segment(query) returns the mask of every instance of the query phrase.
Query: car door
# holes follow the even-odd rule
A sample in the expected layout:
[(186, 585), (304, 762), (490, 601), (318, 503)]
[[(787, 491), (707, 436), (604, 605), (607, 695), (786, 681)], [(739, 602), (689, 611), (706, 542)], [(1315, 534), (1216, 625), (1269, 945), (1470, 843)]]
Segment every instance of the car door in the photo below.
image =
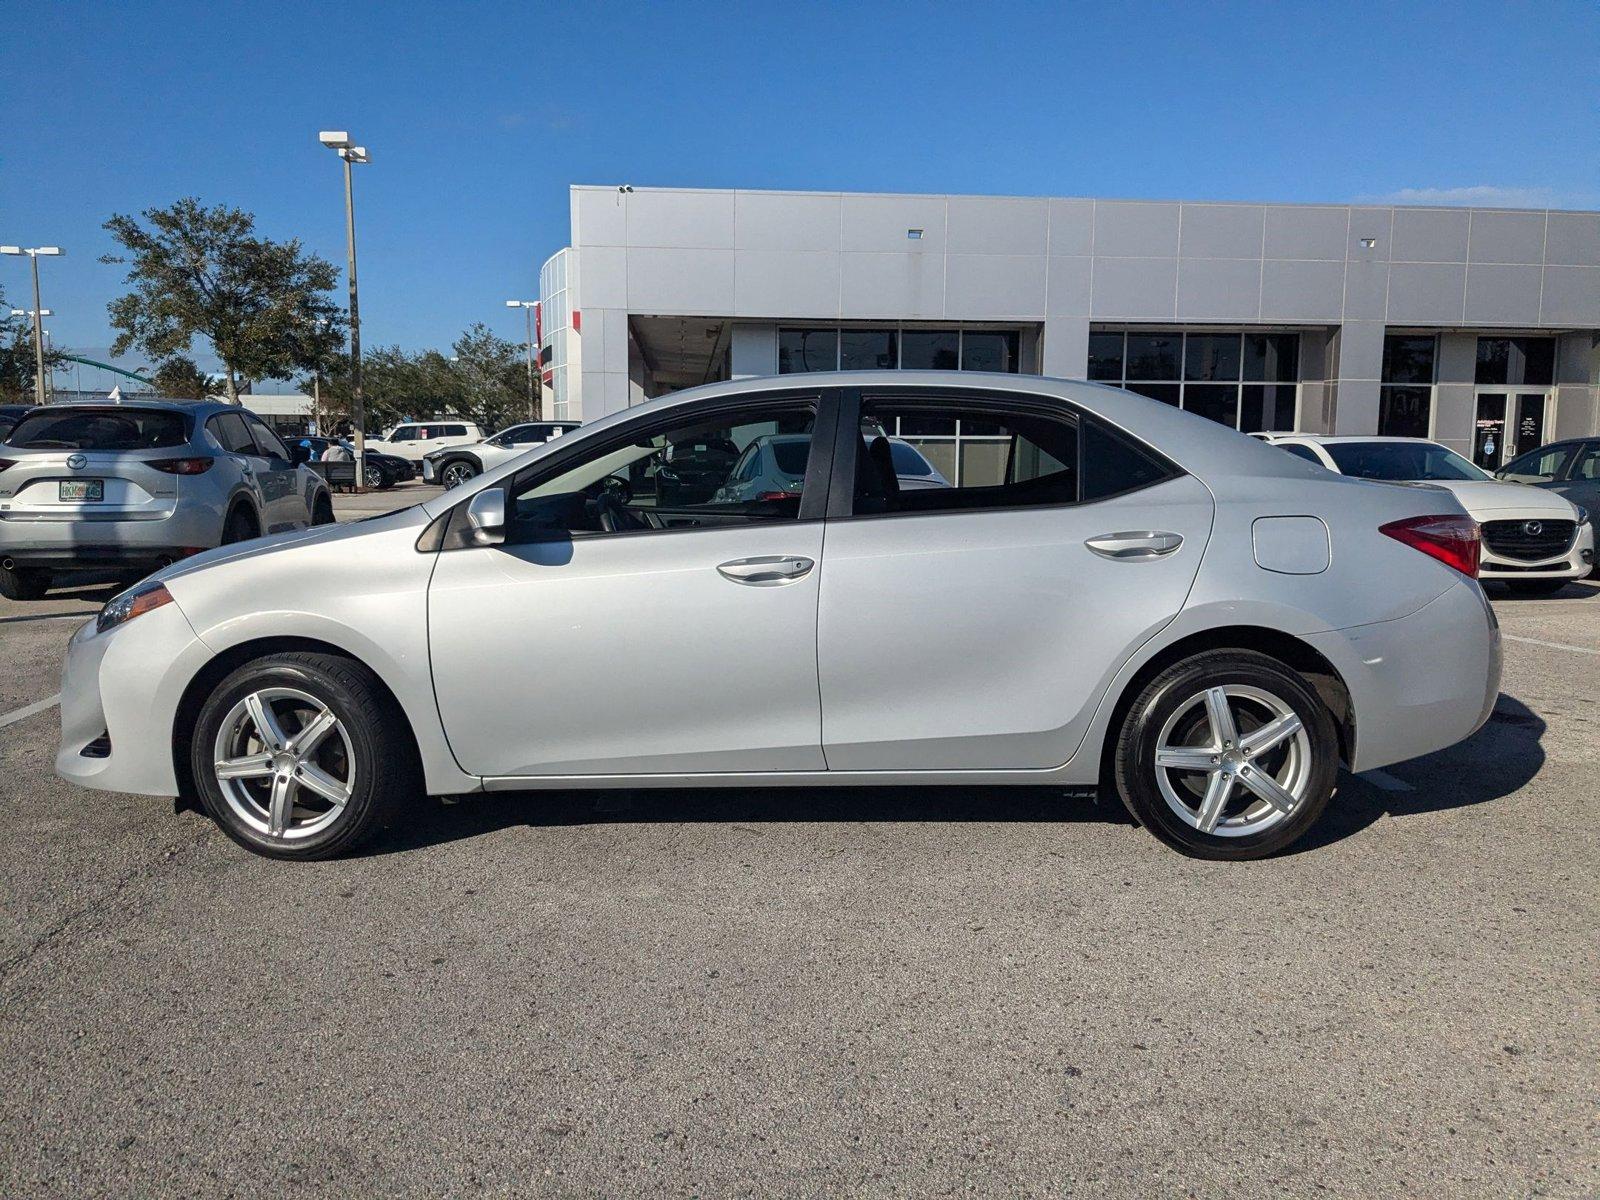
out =
[[(847, 394), (841, 409), (819, 605), (818, 654), (825, 754), (830, 770), (885, 771), (1052, 768), (1071, 759), (1114, 672), (1138, 645), (1177, 616), (1190, 589), (1212, 524), (1210, 492), (1156, 454), (1057, 402), (1004, 393), (887, 389), (863, 392), (857, 414)], [(953, 484), (949, 488), (899, 489), (888, 439), (898, 436), (911, 444)]]
[(1588, 510), (1592, 519), (1600, 521), (1600, 441), (1591, 441), (1583, 444), (1573, 459), (1564, 479), (1553, 485), (1553, 490)]
[(253, 413), (244, 412), (244, 417), (257, 450), (258, 464), (255, 475), (263, 505), (264, 532), (269, 533), (304, 527), (310, 524), (309, 498), (303, 475), (283, 441)]
[[(465, 771), (490, 777), (823, 770), (816, 660), (816, 616), (833, 410), (815, 390), (764, 393), (644, 415), (591, 438), (574, 438), (510, 482), (505, 544), (477, 545), (465, 531), (465, 500), (451, 513), (430, 583), (428, 647), (440, 713), (452, 749)], [(709, 495), (677, 503), (656, 479), (675, 449), (714, 435), (743, 445), (778, 430), (813, 434), (805, 495), (788, 502), (721, 503)]]
[(262, 531), (266, 532), (273, 519), (260, 480), (268, 471), (268, 464), (261, 452), (242, 412), (217, 413), (207, 420), (207, 432), (237, 466), (243, 482), (249, 491), (261, 520)]

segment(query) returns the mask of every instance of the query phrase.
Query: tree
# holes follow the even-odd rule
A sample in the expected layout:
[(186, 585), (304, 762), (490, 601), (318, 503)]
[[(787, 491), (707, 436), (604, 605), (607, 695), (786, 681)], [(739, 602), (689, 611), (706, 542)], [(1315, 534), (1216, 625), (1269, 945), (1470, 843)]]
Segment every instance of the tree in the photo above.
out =
[(136, 347), (160, 362), (188, 353), (195, 336), (207, 340), (225, 367), (226, 395), (237, 404), (240, 379), (287, 375), (298, 370), (312, 370), (334, 358), (343, 342), (343, 312), (328, 296), (338, 279), (337, 269), (325, 259), (303, 251), (298, 239), (280, 243), (256, 236), (252, 214), (222, 206), (206, 209), (196, 198), (185, 198), (168, 207), (145, 210), (142, 220), (116, 213), (104, 224), (127, 253), (102, 257), (103, 262), (128, 266), (127, 280), (133, 290), (108, 305), (112, 325), (120, 331), (112, 350), (119, 355)]
[[(448, 415), (470, 419), (489, 432), (527, 418), (526, 380), (520, 347), (493, 334), (483, 324), (474, 324), (455, 341), (448, 356), (434, 349), (412, 354), (394, 346), (375, 348), (363, 355), (363, 388), (368, 427), (374, 430), (405, 420), (431, 421)], [(330, 418), (347, 417), (352, 406), (348, 358), (333, 363), (321, 376), (322, 409)], [(310, 391), (314, 383), (309, 375), (300, 381), (301, 390)]]
[[(33, 403), (35, 396), (35, 351), (30, 320), (23, 318), (12, 318), (11, 306), (6, 300), (4, 290), (0, 287), (0, 403)], [(46, 372), (50, 371), (65, 361), (65, 355), (60, 350), (46, 349), (45, 354)]]
[(160, 363), (151, 378), (156, 392), (168, 398), (201, 400), (206, 398), (214, 392), (215, 386), (211, 376), (200, 369), (192, 359), (184, 355), (175, 354)]

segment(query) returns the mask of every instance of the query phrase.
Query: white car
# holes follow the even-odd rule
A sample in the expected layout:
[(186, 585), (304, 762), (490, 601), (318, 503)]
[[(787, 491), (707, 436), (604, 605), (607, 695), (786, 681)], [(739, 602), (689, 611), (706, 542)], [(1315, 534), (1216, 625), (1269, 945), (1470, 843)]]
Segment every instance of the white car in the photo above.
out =
[[(419, 794), (559, 790), (572, 788), (930, 786), (1114, 788), (1151, 834), (1189, 854), (1234, 861), (1274, 853), (1305, 835), (1332, 801), (1340, 762), (1358, 772), (1433, 752), (1467, 737), (1487, 720), (1500, 689), (1500, 633), (1476, 576), (1479, 528), (1449, 492), (1343, 478), (1198, 416), (1114, 388), (1042, 377), (902, 371), (738, 380), (680, 392), (602, 417), (426, 502), (367, 520), (215, 550), (175, 564), (115, 597), (71, 638), (62, 684), (58, 772), (78, 784), (122, 793), (197, 794), (224, 832), (258, 853), (281, 858), (326, 858), (413, 814)], [(1006, 467), (945, 488), (901, 489), (882, 433), (910, 421), (981, 422)], [(715, 501), (744, 444), (778, 432), (811, 436), (800, 492), (777, 500)]]
[(1432, 485), (1450, 491), (1482, 528), (1481, 580), (1502, 582), (1515, 592), (1535, 595), (1555, 593), (1571, 581), (1586, 577), (1594, 567), (1595, 534), (1588, 511), (1545, 489), (1498, 480), (1457, 453), (1436, 442), (1417, 438), (1353, 436), (1330, 437), (1295, 434), (1266, 434), (1262, 439), (1302, 458), (1342, 474), (1374, 480)]
[(431, 449), (421, 458), (424, 482), (443, 484), (447, 488), (457, 487), (487, 470), (497, 466), (521, 453), (579, 428), (580, 422), (554, 421), (537, 421), (511, 426), (484, 440), (466, 445), (454, 444)]
[(476, 443), (484, 437), (483, 431), (477, 424), (457, 418), (446, 418), (439, 421), (415, 422), (402, 423), (385, 432), (380, 437), (366, 439), (366, 447), (378, 452), (404, 458), (413, 462), (420, 462), (429, 451), (443, 447)]

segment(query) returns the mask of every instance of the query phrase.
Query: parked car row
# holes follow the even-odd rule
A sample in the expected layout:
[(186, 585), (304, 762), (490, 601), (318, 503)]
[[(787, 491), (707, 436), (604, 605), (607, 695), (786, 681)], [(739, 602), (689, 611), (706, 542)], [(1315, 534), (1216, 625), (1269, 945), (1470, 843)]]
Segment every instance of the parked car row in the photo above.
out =
[[(369, 489), (386, 490), (417, 477), (420, 471), (416, 463), (404, 458), (374, 450), (370, 441), (364, 449), (365, 469), (364, 485)], [(353, 462), (355, 446), (348, 438), (332, 439), (314, 435), (303, 435), (292, 440), (290, 448), (300, 462), (323, 461), (331, 445), (338, 445)]]

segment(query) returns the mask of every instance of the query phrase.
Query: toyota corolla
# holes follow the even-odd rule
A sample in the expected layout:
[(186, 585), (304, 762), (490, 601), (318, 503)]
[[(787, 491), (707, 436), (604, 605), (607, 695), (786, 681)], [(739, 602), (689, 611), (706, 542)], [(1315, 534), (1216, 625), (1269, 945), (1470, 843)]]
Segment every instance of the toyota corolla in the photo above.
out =
[[(1218, 859), (1262, 857), (1300, 839), (1330, 804), (1340, 763), (1358, 772), (1435, 751), (1472, 734), (1492, 711), (1500, 672), (1499, 630), (1477, 581), (1478, 528), (1448, 492), (1342, 477), (1201, 418), (1101, 385), (1008, 376), (898, 372), (739, 381), (682, 392), (585, 425), (423, 504), (367, 521), (228, 546), (173, 565), (115, 598), (71, 640), (63, 687), (59, 773), (84, 786), (160, 796), (193, 791), (228, 835), (263, 855), (317, 859), (347, 850), (427, 795), (509, 790), (667, 786), (1020, 785), (1114, 789), (1151, 834), (1183, 852)], [(799, 488), (731, 500), (713, 486), (683, 487), (680, 468), (698, 446), (724, 446), (728, 469), (757, 438), (803, 441)], [(891, 440), (912, 443), (952, 485), (908, 490), (898, 480)]]

